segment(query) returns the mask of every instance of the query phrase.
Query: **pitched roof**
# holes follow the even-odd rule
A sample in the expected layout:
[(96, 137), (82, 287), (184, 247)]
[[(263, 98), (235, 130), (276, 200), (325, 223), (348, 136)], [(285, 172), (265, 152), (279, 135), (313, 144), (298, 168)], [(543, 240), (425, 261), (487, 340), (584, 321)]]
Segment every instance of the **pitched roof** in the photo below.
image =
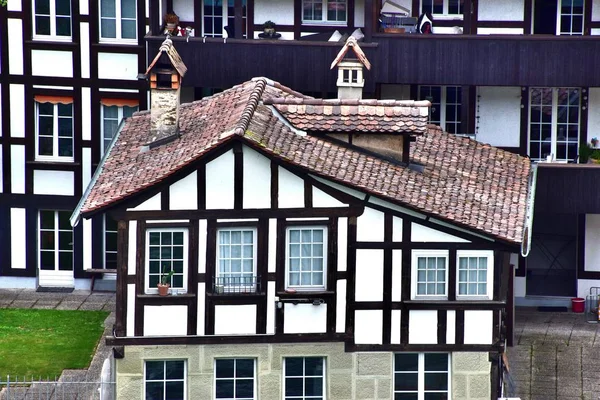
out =
[[(180, 106), (181, 138), (145, 152), (139, 152), (150, 136), (150, 114), (146, 112), (137, 113), (126, 121), (91, 183), (78, 208), (82, 215), (86, 216), (113, 205), (165, 180), (178, 171), (224, 143), (237, 138), (271, 156), (301, 168), (308, 172), (445, 220), (486, 234), (508, 242), (520, 242), (525, 216), (530, 163), (528, 159), (466, 138), (457, 137), (443, 132), (438, 127), (430, 126), (411, 147), (411, 159), (424, 165), (424, 171), (417, 171), (358, 150), (328, 141), (320, 137), (299, 134), (283, 119), (261, 100), (271, 98), (303, 99), (307, 104), (313, 101), (277, 83), (263, 78), (256, 78), (211, 97)], [(406, 118), (401, 115), (394, 118)]]
[(340, 63), (344, 58), (350, 49), (352, 49), (358, 60), (369, 70), (371, 69), (371, 65), (365, 54), (360, 47), (355, 37), (350, 36), (332, 63), (330, 69), (332, 69)]
[(175, 48), (171, 39), (167, 37), (161, 45), (157, 54), (146, 70), (145, 75), (148, 75), (152, 69), (156, 64), (163, 54), (166, 54), (174, 68), (175, 68), (182, 78), (187, 72), (187, 68), (183, 62), (179, 54)]

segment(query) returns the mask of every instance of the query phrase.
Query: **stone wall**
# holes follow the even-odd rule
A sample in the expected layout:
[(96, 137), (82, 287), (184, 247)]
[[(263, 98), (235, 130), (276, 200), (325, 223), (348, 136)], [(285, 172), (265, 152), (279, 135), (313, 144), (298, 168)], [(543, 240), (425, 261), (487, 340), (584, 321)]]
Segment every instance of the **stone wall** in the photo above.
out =
[[(283, 358), (289, 356), (323, 356), (327, 358), (326, 373), (327, 399), (332, 400), (391, 400), (393, 387), (393, 352), (367, 352), (349, 353), (345, 352), (343, 343), (320, 343), (316, 344), (275, 344), (229, 345), (147, 346), (131, 346), (125, 348), (125, 358), (117, 360), (117, 398), (143, 399), (143, 380), (144, 360), (161, 359), (187, 359), (188, 385), (188, 399), (213, 399), (214, 358), (241, 357), (255, 358), (257, 362), (258, 390), (260, 400), (281, 400), (282, 394)], [(452, 362), (452, 368), (456, 369), (452, 381), (455, 400), (490, 399), (489, 364), (486, 353), (457, 353)]]

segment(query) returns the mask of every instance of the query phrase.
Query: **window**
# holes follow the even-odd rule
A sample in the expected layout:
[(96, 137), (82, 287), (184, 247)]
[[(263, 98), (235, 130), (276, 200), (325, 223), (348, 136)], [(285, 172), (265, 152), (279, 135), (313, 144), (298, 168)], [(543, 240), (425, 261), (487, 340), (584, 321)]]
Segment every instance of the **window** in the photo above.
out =
[(301, 227), (290, 227), (287, 229), (286, 246), (286, 287), (293, 288), (297, 290), (321, 290), (326, 289), (326, 262), (327, 242), (326, 244), (327, 231), (327, 227), (309, 226)]
[(68, 99), (69, 103), (55, 101), (43, 102), (36, 102), (36, 160), (65, 161), (73, 161), (73, 111), (72, 100)]
[(430, 123), (441, 126), (443, 130), (449, 133), (463, 133), (461, 127), (461, 105), (462, 99), (460, 86), (419, 86), (419, 100), (429, 100), (432, 104), (430, 114)]
[(450, 383), (450, 355), (446, 353), (401, 353), (395, 354), (394, 361), (394, 400), (445, 400), (451, 398)]
[(346, 0), (340, 0), (336, 1), (330, 0), (303, 0), (302, 5), (302, 21), (310, 23), (320, 22), (333, 23), (346, 23), (347, 19), (347, 4)]
[(185, 361), (181, 360), (173, 360), (165, 361), (161, 360), (159, 361), (146, 361), (145, 364), (144, 384), (145, 388), (145, 400), (182, 400), (186, 399), (186, 368)]
[[(105, 102), (108, 104), (103, 104), (101, 108), (102, 134), (102, 143), (101, 150), (103, 155), (108, 148), (123, 118), (127, 118), (132, 116), (134, 112), (138, 111), (138, 106), (130, 106), (106, 105), (113, 102)], [(102, 103), (105, 103), (104, 99)]]
[(447, 277), (448, 271), (447, 267), (448, 261), (448, 252), (440, 250), (431, 250), (427, 251), (412, 251), (413, 280), (412, 285), (413, 299), (443, 299), (447, 298)]
[(172, 271), (174, 272), (170, 279), (169, 284), (172, 289), (176, 289), (187, 290), (187, 239), (188, 233), (187, 229), (154, 228), (147, 230), (147, 257), (146, 280), (146, 293), (153, 293), (157, 291), (157, 285), (160, 281), (161, 275)]
[(218, 267), (215, 284), (215, 291), (236, 292), (255, 292), (257, 283), (256, 274), (256, 229), (252, 228), (229, 228), (218, 230), (218, 240), (217, 263)]
[(457, 251), (458, 270), (457, 289), (457, 297), (477, 299), (491, 299), (492, 293), (492, 287), (493, 277), (492, 273), (493, 269), (493, 252), (489, 251)]
[(559, 2), (560, 12), (560, 35), (583, 35), (584, 5), (584, 0), (562, 0)]
[[(235, 34), (234, 30), (235, 20), (235, 13), (234, 0), (228, 0), (224, 1), (220, 0), (204, 0), (203, 5), (203, 24), (204, 36), (213, 37), (222, 37), (224, 31), (227, 31), (229, 37), (233, 37)], [(246, 37), (247, 27), (247, 0), (242, 0), (243, 36)]]
[(255, 359), (219, 359), (215, 360), (215, 399), (240, 400), (253, 400), (256, 398), (255, 363)]
[(69, 0), (34, 0), (34, 16), (33, 20), (34, 30), (34, 38), (52, 37), (54, 39), (71, 39), (71, 5)]
[(428, 12), (432, 14), (453, 15), (463, 15), (463, 10), (464, 0), (422, 0), (422, 4), (421, 11), (423, 13)]
[(103, 221), (104, 225), (104, 268), (109, 269), (117, 269), (117, 244), (118, 228), (117, 223), (114, 219), (107, 215), (104, 215)]
[(325, 359), (322, 357), (288, 357), (284, 359), (284, 400), (321, 400), (325, 399)]
[(39, 268), (42, 270), (65, 271), (73, 271), (73, 231), (69, 220), (71, 213), (70, 211), (61, 211), (39, 210)]
[(128, 39), (133, 40), (137, 39), (136, 6), (136, 0), (100, 0), (100, 39)]
[(568, 161), (573, 161), (577, 158), (580, 132), (580, 88), (530, 88), (529, 155), (533, 161), (543, 160), (550, 156), (557, 160)]

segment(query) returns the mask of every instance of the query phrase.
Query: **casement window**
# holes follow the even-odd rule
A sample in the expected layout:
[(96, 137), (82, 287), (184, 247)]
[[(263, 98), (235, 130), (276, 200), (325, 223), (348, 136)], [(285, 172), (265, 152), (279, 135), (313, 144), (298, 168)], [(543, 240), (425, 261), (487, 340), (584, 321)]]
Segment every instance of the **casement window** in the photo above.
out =
[(425, 300), (446, 299), (447, 295), (448, 269), (448, 251), (440, 250), (412, 250), (412, 298)]
[(561, 35), (583, 35), (584, 22), (584, 0), (561, 0), (559, 3), (559, 24), (560, 28), (559, 33)]
[(161, 275), (174, 271), (169, 280), (170, 288), (184, 292), (187, 290), (188, 261), (188, 230), (184, 228), (152, 228), (147, 230), (146, 235), (146, 293), (157, 293), (157, 284), (161, 281)]
[(68, 98), (56, 97), (36, 96), (35, 110), (36, 112), (36, 160), (47, 161), (73, 161), (74, 146), (73, 111), (72, 99)]
[(61, 40), (70, 39), (72, 34), (71, 29), (71, 2), (68, 0), (34, 0), (33, 37), (36, 39), (48, 39)]
[(39, 233), (39, 270), (65, 271), (73, 271), (73, 230), (70, 223), (71, 211), (62, 211), (40, 210), (39, 213), (38, 229)]
[(537, 161), (544, 160), (549, 156), (556, 160), (563, 161), (573, 161), (577, 159), (580, 133), (580, 126), (581, 88), (531, 88), (529, 95), (529, 155), (532, 160)]
[(217, 263), (218, 267), (215, 279), (215, 283), (214, 292), (241, 293), (256, 292), (257, 287), (256, 264), (256, 229), (252, 228), (222, 228), (217, 230)]
[(429, 100), (432, 104), (430, 111), (430, 123), (438, 125), (445, 131), (449, 133), (463, 133), (461, 127), (461, 113), (462, 91), (460, 86), (419, 86), (419, 100)]
[(326, 384), (325, 379), (326, 369), (325, 358), (321, 357), (286, 357), (284, 360), (284, 400), (324, 400), (326, 397)]
[(298, 290), (326, 290), (327, 240), (327, 228), (323, 226), (292, 226), (287, 228), (286, 235), (286, 287)]
[(123, 118), (127, 118), (132, 116), (134, 112), (138, 111), (138, 105), (124, 105), (120, 103), (132, 103), (127, 100), (117, 100), (113, 101), (109, 100), (102, 100), (101, 113), (101, 121), (102, 125), (101, 129), (102, 135), (101, 150), (103, 155), (108, 148)]
[[(234, 29), (235, 21), (235, 11), (234, 0), (228, 0), (224, 1), (220, 0), (203, 0), (203, 35), (210, 37), (223, 37), (225, 30), (230, 38), (235, 35)], [(242, 24), (243, 32), (243, 37), (246, 37), (247, 27), (247, 0), (242, 0), (242, 16), (243, 20)]]
[(126, 40), (135, 41), (137, 38), (137, 19), (136, 0), (100, 0), (100, 40)]
[(458, 250), (457, 255), (457, 298), (462, 299), (492, 299), (493, 277), (493, 251), (470, 251)]
[(450, 355), (447, 353), (398, 353), (394, 355), (394, 400), (439, 400), (451, 398), (450, 377)]
[(463, 15), (464, 0), (421, 0), (421, 12), (423, 13), (428, 12), (432, 14), (447, 15)]
[(104, 260), (104, 268), (109, 269), (117, 269), (117, 242), (118, 230), (117, 221), (116, 221), (108, 215), (105, 214), (103, 218), (103, 224), (104, 240), (103, 242), (104, 246), (103, 250)]
[(321, 23), (342, 24), (347, 22), (347, 0), (302, 0), (302, 23)]
[(145, 361), (144, 386), (144, 400), (184, 400), (187, 398), (186, 381), (186, 362), (182, 360), (163, 360), (149, 361)]
[(247, 358), (236, 358), (232, 359), (215, 359), (215, 399), (240, 400), (254, 400), (257, 398), (256, 391), (256, 374), (255, 359)]

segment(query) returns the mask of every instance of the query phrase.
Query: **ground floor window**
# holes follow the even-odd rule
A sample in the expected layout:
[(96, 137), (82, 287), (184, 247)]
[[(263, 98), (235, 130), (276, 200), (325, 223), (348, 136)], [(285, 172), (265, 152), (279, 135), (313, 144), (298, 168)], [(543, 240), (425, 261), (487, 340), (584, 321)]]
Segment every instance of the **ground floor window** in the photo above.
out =
[(38, 228), (39, 236), (39, 268), (42, 270), (69, 271), (73, 271), (73, 231), (69, 219), (72, 211), (63, 211), (39, 210), (39, 217)]
[(322, 357), (288, 357), (284, 359), (284, 400), (323, 400), (325, 397), (325, 359)]
[(241, 400), (254, 400), (256, 396), (255, 365), (255, 360), (250, 358), (239, 358), (235, 359), (219, 359), (215, 360), (215, 399)]
[(450, 388), (450, 355), (447, 353), (399, 353), (394, 355), (394, 400), (446, 400), (451, 397)]
[(185, 386), (186, 388), (186, 370), (185, 361), (181, 360), (158, 360), (156, 361), (145, 361), (145, 368), (144, 382), (145, 390), (145, 400), (182, 400), (186, 399)]

